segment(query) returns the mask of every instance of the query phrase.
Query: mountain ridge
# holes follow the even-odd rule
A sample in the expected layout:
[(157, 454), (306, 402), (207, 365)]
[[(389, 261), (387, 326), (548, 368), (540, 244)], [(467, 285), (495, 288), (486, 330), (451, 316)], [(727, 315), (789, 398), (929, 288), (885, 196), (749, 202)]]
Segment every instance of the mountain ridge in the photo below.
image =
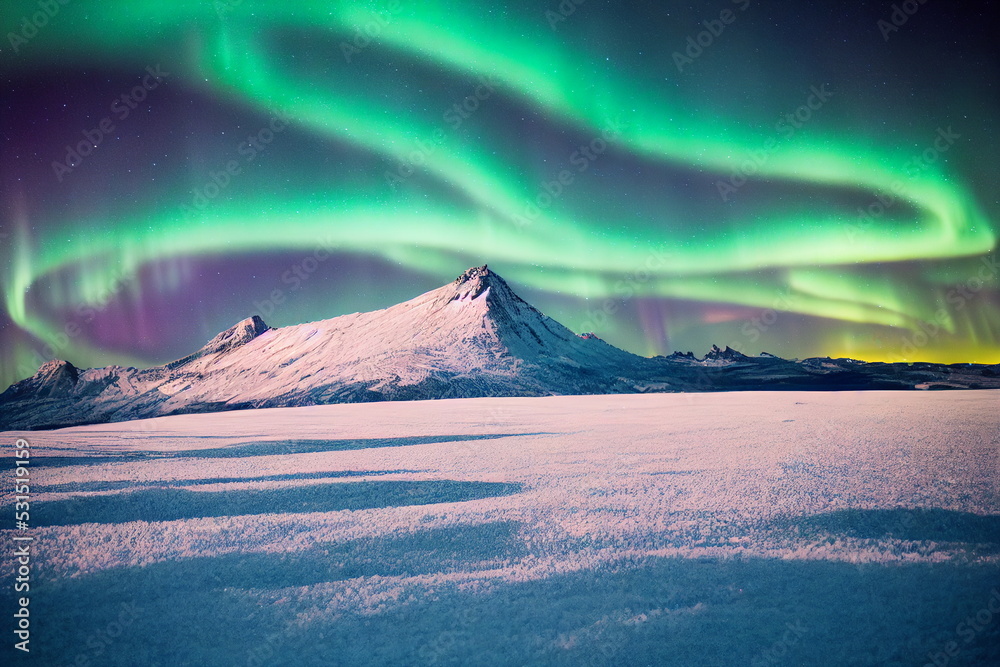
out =
[(988, 367), (864, 363), (851, 360), (810, 359), (791, 362), (772, 355), (749, 357), (728, 347), (721, 351), (716, 345), (702, 360), (689, 353), (645, 358), (615, 347), (591, 333), (577, 335), (520, 298), (499, 275), (485, 265), (468, 269), (450, 283), (388, 308), (277, 328), (270, 327), (256, 314), (219, 333), (194, 353), (160, 366), (144, 369), (116, 366), (82, 370), (65, 360), (46, 361), (35, 375), (12, 385), (0, 395), (0, 430), (51, 428), (78, 424), (115, 422), (181, 413), (355, 402), (494, 396), (541, 396), (555, 394), (634, 393), (654, 391), (709, 391), (743, 389), (887, 389), (1000, 387), (996, 371)]

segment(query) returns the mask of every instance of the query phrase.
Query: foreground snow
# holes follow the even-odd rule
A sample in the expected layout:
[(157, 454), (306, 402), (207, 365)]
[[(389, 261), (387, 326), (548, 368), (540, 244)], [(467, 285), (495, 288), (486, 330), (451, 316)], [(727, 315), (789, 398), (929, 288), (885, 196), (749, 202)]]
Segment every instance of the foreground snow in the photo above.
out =
[[(34, 454), (32, 655), (38, 664), (161, 665), (493, 664), (638, 665), (899, 664), (990, 664), (1000, 660), (1000, 614), (988, 610), (1000, 578), (1000, 391), (902, 392), (672, 394), (480, 399), (341, 405), (190, 415), (24, 434)], [(12, 517), (12, 465), (3, 470), (3, 513)], [(12, 452), (16, 433), (0, 433), (5, 452)], [(2, 559), (13, 563), (9, 529)], [(7, 565), (2, 588), (12, 591)]]

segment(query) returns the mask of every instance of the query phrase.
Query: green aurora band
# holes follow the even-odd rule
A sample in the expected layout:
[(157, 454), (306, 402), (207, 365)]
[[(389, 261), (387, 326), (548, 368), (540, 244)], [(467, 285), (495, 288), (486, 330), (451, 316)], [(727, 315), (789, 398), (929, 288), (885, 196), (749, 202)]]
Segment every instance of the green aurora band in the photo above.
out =
[[(541, 290), (597, 300), (613, 297), (621, 276), (650, 266), (650, 256), (669, 258), (631, 286), (635, 294), (769, 309), (781, 293), (783, 311), (916, 333), (928, 321), (965, 340), (962, 349), (923, 348), (916, 357), (1000, 362), (996, 340), (978, 338), (999, 325), (995, 311), (942, 308), (955, 283), (976, 276), (977, 260), (997, 246), (994, 226), (964, 186), (939, 161), (914, 170), (906, 164), (922, 150), (818, 131), (803, 131), (754, 167), (752, 179), (848, 192), (860, 202), (895, 192), (901, 204), (870, 224), (861, 223), (855, 207), (778, 206), (710, 226), (693, 242), (667, 199), (658, 210), (620, 210), (620, 219), (582, 215), (568, 199), (553, 198), (539, 215), (532, 215), (547, 173), (524, 168), (523, 150), (494, 127), (479, 128), (481, 141), (443, 127), (440, 114), (412, 112), (403, 94), (396, 101), (380, 93), (400, 88), (402, 75), (383, 67), (366, 78), (367, 95), (351, 82), (362, 62), (388, 57), (447, 72), (471, 90), (487, 81), (490, 93), (536, 111), (586, 137), (610, 136), (611, 150), (726, 180), (775, 135), (772, 127), (709, 115), (653, 84), (654, 73), (614, 69), (582, 40), (553, 30), (538, 11), (498, 22), (473, 3), (431, 2), (205, 2), (122, 2), (103, 12), (83, 0), (67, 3), (2, 70), (76, 58), (95, 63), (162, 63), (171, 76), (267, 115), (280, 108), (295, 128), (420, 171), (424, 180), (404, 178), (392, 189), (379, 174), (378, 184), (345, 192), (332, 183), (327, 198), (308, 191), (299, 197), (223, 199), (192, 216), (182, 210), (187, 192), (171, 207), (119, 219), (66, 219), (31, 237), (27, 207), (14, 204), (13, 241), (4, 250), (3, 296), (10, 319), (42, 343), (57, 340), (62, 324), (33, 313), (28, 298), (39, 281), (61, 273), (75, 277), (70, 290), (46, 296), (55, 309), (73, 304), (100, 305), (107, 284), (164, 258), (323, 248), (383, 258), (448, 281), (460, 266), (489, 258), (512, 281)], [(327, 34), (327, 59), (297, 57), (276, 45), (282, 34)], [(949, 260), (915, 286), (897, 278), (892, 262)], [(104, 362), (108, 353), (72, 339), (59, 354), (81, 365)], [(38, 10), (36, 3), (18, 0), (1, 9), (5, 27)], [(895, 355), (854, 347), (846, 334), (837, 352), (888, 358)], [(427, 197), (419, 184), (435, 180), (452, 196)], [(442, 90), (428, 107), (447, 109), (455, 94)], [(984, 288), (997, 290), (997, 275), (985, 275)], [(117, 361), (141, 366), (149, 362), (115, 355)], [(17, 350), (27, 360), (28, 345)]]

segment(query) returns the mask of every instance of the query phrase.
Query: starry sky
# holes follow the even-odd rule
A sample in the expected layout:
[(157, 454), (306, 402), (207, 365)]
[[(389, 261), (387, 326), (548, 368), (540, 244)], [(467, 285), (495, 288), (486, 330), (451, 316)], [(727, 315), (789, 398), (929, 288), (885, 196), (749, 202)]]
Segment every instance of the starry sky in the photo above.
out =
[(643, 356), (690, 350), (703, 355), (712, 344), (794, 358), (828, 355), (887, 361), (1000, 362), (1000, 282), (996, 248), (1000, 223), (1000, 100), (995, 11), (987, 2), (766, 2), (758, 0), (671, 2), (397, 0), (305, 3), (271, 0), (128, 2), (6, 0), (0, 11), (0, 386), (30, 375), (48, 358), (67, 359), (78, 366), (153, 365), (181, 357), (252, 313), (277, 327), (389, 306), (452, 280), (467, 267), (488, 263), (528, 301), (578, 333), (590, 331)]

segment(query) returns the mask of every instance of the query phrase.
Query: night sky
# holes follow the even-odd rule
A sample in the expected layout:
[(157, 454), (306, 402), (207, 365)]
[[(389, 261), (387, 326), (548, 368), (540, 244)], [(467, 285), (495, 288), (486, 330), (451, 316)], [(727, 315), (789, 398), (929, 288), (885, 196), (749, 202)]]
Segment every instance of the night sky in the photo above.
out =
[(1000, 362), (1000, 280), (996, 249), (1000, 218), (998, 18), (987, 2), (615, 2), (592, 0), (503, 3), (414, 0), (366, 2), (225, 1), (116, 2), (6, 0), (0, 8), (0, 299), (0, 387), (31, 374), (48, 358), (64, 358), (79, 366), (152, 365), (178, 358), (253, 312), (275, 327), (385, 307), (451, 281), (467, 267), (488, 263), (526, 299), (576, 332), (593, 331), (617, 346), (646, 355), (690, 350), (703, 355), (713, 343), (788, 357), (845, 356), (861, 359)]

